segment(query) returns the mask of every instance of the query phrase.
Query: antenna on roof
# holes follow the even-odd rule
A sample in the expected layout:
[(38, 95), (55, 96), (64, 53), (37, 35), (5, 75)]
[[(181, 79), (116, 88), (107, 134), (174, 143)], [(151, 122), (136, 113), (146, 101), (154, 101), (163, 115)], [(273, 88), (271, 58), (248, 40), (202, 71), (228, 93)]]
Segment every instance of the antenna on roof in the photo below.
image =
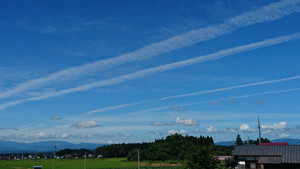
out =
[(261, 130), (260, 119), (258, 115), (258, 123), (259, 137), (259, 143), (261, 143)]

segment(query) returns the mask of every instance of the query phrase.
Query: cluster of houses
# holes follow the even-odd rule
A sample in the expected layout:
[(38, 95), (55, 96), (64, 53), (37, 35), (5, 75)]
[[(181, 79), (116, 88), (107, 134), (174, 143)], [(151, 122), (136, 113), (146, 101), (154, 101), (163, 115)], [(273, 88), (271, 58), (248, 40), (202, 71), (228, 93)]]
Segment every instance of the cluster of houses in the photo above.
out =
[[(41, 159), (42, 157), (35, 155), (30, 155), (32, 154), (26, 155), (18, 155), (20, 154), (15, 155), (9, 154), (9, 155), (8, 154), (0, 156), (0, 160), (14, 160), (29, 159)], [(47, 156), (43, 156), (44, 160), (45, 159), (49, 158)]]
[[(13, 160), (30, 159), (44, 159), (53, 158), (53, 156), (51, 155), (46, 155), (38, 156), (40, 155), (35, 155), (27, 154), (29, 155), (15, 154), (16, 155), (12, 154), (4, 154), (0, 156), (0, 160)], [(76, 156), (75, 156), (71, 154), (66, 154), (63, 156), (55, 156), (55, 159), (65, 159), (63, 158), (72, 159), (76, 159), (80, 157)], [(87, 158), (92, 158), (93, 156), (93, 154), (89, 154), (88, 153)], [(99, 157), (97, 158), (101, 158), (103, 157)], [(82, 158), (84, 158), (83, 156)]]

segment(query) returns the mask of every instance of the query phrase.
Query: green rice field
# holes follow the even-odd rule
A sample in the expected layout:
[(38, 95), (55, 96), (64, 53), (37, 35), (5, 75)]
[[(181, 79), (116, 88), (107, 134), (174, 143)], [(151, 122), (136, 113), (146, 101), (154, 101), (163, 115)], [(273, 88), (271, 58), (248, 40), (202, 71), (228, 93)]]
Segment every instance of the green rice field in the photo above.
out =
[[(54, 167), (53, 164), (53, 160), (51, 159), (42, 159), (38, 160), (0, 160), (0, 169), (32, 169), (34, 165), (39, 166), (43, 166), (43, 169), (84, 169), (84, 159), (56, 159), (54, 162)], [(127, 161), (126, 158), (108, 158), (98, 159), (95, 158), (91, 159), (87, 159), (86, 168), (87, 169), (138, 169), (137, 162), (130, 161)], [(170, 163), (150, 162), (141, 162), (141, 168), (148, 169), (177, 169), (184, 168), (179, 164)]]

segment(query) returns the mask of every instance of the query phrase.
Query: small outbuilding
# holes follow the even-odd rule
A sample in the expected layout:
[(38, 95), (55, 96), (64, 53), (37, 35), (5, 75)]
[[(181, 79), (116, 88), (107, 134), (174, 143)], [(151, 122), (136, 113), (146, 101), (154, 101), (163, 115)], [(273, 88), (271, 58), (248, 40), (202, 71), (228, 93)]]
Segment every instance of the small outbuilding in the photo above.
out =
[(275, 145), (270, 144), (266, 145), (244, 145), (235, 147), (235, 148), (232, 154), (238, 161), (238, 165), (237, 169), (300, 169), (300, 146), (292, 145)]

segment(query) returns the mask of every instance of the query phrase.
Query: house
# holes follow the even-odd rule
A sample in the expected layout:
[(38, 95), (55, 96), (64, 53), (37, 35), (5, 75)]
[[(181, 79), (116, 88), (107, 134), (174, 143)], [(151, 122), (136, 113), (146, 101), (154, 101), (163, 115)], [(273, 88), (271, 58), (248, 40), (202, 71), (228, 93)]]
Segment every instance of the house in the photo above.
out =
[(274, 144), (254, 145), (244, 145), (235, 147), (232, 154), (238, 161), (238, 169), (300, 169), (300, 146), (296, 145), (276, 144), (272, 143)]
[(232, 159), (234, 157), (232, 156), (214, 156), (215, 158), (221, 161), (227, 160), (228, 159)]

